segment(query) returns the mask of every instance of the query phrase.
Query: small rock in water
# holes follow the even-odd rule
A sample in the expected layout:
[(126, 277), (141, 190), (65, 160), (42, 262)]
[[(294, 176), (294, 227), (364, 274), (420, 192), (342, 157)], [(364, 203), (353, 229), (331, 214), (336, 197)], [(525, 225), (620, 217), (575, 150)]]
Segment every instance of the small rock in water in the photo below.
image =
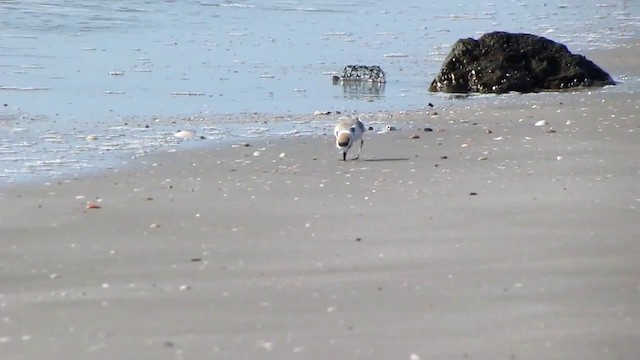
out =
[(177, 132), (173, 135), (181, 139), (188, 139), (193, 137), (193, 133), (191, 131), (185, 130), (181, 130)]
[(545, 120), (540, 120), (538, 121), (533, 125), (539, 127), (548, 125), (548, 122)]
[(98, 139), (97, 135), (91, 134), (93, 135), (89, 135), (84, 138), (88, 141), (94, 141)]

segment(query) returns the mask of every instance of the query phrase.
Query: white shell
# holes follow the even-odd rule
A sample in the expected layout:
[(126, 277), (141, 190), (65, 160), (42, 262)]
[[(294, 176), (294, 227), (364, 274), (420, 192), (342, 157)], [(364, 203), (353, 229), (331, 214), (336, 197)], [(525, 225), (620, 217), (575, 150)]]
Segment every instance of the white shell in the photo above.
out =
[(193, 137), (193, 133), (190, 131), (184, 130), (182, 130), (177, 132), (173, 135), (181, 139), (188, 139)]
[(548, 122), (545, 120), (540, 120), (538, 121), (533, 125), (539, 127), (541, 126), (545, 126), (548, 125)]

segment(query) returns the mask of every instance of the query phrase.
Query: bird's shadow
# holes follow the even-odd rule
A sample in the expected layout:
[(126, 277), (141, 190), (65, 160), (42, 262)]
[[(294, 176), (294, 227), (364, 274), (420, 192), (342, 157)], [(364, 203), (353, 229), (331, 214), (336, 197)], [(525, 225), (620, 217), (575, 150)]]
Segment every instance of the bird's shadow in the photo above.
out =
[(371, 159), (361, 159), (361, 161), (374, 162), (396, 161), (406, 161), (411, 160), (408, 158), (375, 158)]

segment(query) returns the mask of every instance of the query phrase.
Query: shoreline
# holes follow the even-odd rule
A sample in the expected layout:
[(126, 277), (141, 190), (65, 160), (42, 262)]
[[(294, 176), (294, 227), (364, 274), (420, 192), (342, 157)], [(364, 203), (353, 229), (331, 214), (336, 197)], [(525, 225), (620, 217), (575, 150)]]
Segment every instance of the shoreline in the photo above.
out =
[[(122, 119), (122, 125), (105, 128), (86, 129), (82, 132), (76, 131), (40, 131), (32, 135), (35, 147), (50, 146), (55, 150), (50, 153), (34, 153), (36, 164), (38, 154), (45, 164), (20, 167), (9, 167), (13, 173), (5, 173), (0, 187), (9, 187), (15, 184), (59, 181), (65, 177), (76, 177), (103, 171), (116, 167), (126, 166), (130, 157), (146, 156), (150, 153), (183, 147), (196, 148), (204, 146), (218, 147), (216, 143), (249, 142), (255, 140), (251, 131), (265, 132), (260, 137), (273, 139), (288, 135), (292, 137), (309, 135), (316, 136), (331, 128), (335, 119), (342, 114), (356, 113), (364, 115), (366, 120), (375, 124), (394, 124), (394, 118), (410, 116), (421, 116), (426, 113), (448, 111), (494, 101), (498, 107), (513, 101), (510, 97), (537, 96), (553, 102), (552, 96), (563, 92), (544, 92), (536, 94), (512, 94), (497, 96), (472, 94), (461, 100), (454, 94), (433, 93), (442, 99), (433, 110), (425, 105), (410, 109), (398, 110), (380, 109), (369, 112), (359, 112), (336, 109), (318, 109), (319, 112), (331, 111), (332, 115), (247, 113), (237, 114), (192, 114), (186, 117), (175, 115), (164, 117), (153, 116), (149, 117), (137, 116)], [(620, 41), (614, 48), (598, 48), (578, 52), (600, 66), (612, 75), (618, 84), (610, 89), (575, 89), (568, 92), (610, 91), (615, 93), (633, 91), (640, 77), (640, 65), (633, 58), (635, 49), (640, 43), (639, 38)], [(193, 138), (185, 144), (173, 137), (171, 132), (186, 129), (194, 132), (194, 137), (206, 136), (202, 143), (194, 144)], [(56, 164), (55, 140), (68, 145), (69, 153), (62, 152), (62, 157), (69, 160), (70, 164)], [(84, 136), (99, 134), (99, 141), (83, 141)], [(53, 136), (53, 145), (36, 137)], [(65, 166), (75, 166), (77, 170), (67, 170)], [(23, 162), (29, 158), (24, 152)], [(22, 142), (29, 143), (29, 137)], [(532, 98), (524, 101), (537, 101)], [(216, 142), (211, 145), (204, 142)], [(61, 174), (54, 173), (61, 170)]]
[[(595, 90), (547, 96), (516, 96), (418, 112), (397, 113), (388, 120), (398, 131), (367, 132), (361, 160), (341, 162), (331, 133), (272, 140), (255, 138), (248, 147), (223, 144), (158, 152), (133, 159), (125, 166), (46, 184), (16, 184), (0, 190), (0, 278), (0, 350), (9, 359), (63, 357), (67, 359), (96, 358), (345, 359), (362, 358), (576, 359), (633, 358), (639, 353), (637, 322), (640, 317), (640, 229), (636, 224), (640, 207), (640, 167), (634, 154), (640, 154), (640, 94)], [(637, 78), (638, 58), (619, 64)]]

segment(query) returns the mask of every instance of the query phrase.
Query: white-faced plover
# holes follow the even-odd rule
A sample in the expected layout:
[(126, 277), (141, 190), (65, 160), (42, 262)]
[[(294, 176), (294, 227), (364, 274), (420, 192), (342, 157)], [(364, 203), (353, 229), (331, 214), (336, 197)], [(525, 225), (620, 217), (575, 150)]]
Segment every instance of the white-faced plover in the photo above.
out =
[(336, 139), (336, 146), (343, 152), (343, 161), (346, 161), (346, 157), (347, 153), (354, 143), (360, 140), (360, 145), (357, 156), (353, 160), (358, 159), (364, 143), (362, 136), (365, 130), (365, 126), (358, 118), (350, 117), (341, 117), (335, 127), (334, 132)]

